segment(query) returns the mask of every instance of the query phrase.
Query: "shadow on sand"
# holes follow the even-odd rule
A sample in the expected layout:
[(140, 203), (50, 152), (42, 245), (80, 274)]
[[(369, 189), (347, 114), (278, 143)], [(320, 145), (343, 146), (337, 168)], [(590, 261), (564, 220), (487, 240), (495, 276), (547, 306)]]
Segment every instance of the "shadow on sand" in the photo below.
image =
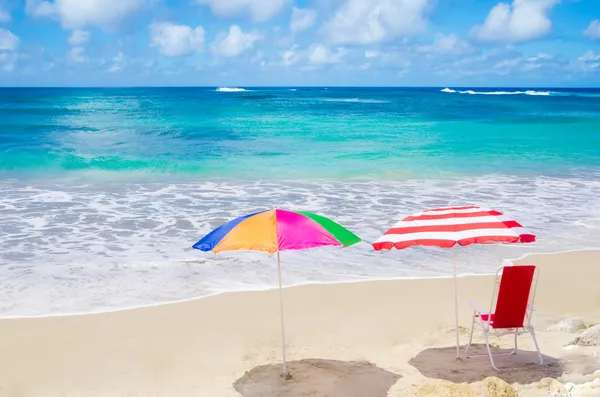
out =
[[(515, 355), (495, 356), (494, 360), (500, 371), (493, 370), (488, 357), (486, 348), (484, 344), (472, 344), (470, 354), (486, 356), (456, 359), (456, 347), (434, 348), (423, 350), (408, 362), (423, 375), (429, 378), (440, 379), (458, 383), (466, 382), (471, 383), (480, 381), (490, 376), (496, 376), (510, 383), (530, 384), (547, 377), (557, 378), (576, 367), (580, 373), (587, 374), (592, 373), (598, 369), (598, 363), (589, 357), (560, 360), (556, 358), (543, 355), (544, 361), (543, 365), (538, 364), (537, 352), (520, 350)], [(492, 353), (509, 353), (510, 349), (493, 348)]]
[(288, 363), (288, 370), (293, 377), (286, 381), (281, 374), (281, 364), (274, 364), (255, 367), (233, 383), (233, 388), (244, 397), (294, 397), (307, 396), (330, 397), (386, 397), (389, 389), (394, 385), (401, 376), (378, 367), (368, 362), (354, 362), (320, 359), (305, 359)]

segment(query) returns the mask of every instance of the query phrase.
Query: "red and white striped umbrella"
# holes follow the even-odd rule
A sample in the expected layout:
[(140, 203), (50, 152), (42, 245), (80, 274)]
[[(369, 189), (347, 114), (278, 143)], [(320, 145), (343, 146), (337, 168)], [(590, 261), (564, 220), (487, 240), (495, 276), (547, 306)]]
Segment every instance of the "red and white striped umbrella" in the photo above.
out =
[(456, 340), (457, 358), (459, 354), (458, 304), (456, 270), (454, 247), (458, 245), (505, 243), (526, 243), (535, 242), (536, 237), (516, 221), (495, 210), (481, 208), (477, 206), (450, 206), (450, 207), (431, 209), (404, 218), (387, 231), (372, 244), (375, 250), (389, 250), (393, 248), (402, 249), (414, 246), (427, 246), (445, 248), (452, 248), (452, 255), (454, 275), (455, 313), (456, 329)]
[(417, 245), (451, 248), (457, 244), (463, 246), (474, 244), (507, 243), (527, 243), (535, 241), (535, 236), (524, 228), (516, 221), (495, 210), (481, 208), (477, 206), (462, 206), (431, 209), (406, 217), (392, 227), (373, 243), (374, 250), (388, 250), (392, 248), (402, 249)]

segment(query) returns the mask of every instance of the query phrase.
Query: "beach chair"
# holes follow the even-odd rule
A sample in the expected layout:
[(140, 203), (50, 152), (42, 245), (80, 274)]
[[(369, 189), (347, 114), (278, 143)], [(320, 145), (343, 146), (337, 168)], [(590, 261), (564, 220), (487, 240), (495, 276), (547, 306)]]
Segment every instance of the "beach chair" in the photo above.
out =
[[(535, 292), (537, 285), (537, 276), (536, 265), (523, 265), (521, 266), (507, 266), (497, 270), (490, 310), (486, 311), (472, 301), (468, 302), (474, 310), (469, 342), (464, 352), (467, 358), (476, 356), (469, 356), (469, 349), (471, 345), (475, 323), (480, 325), (483, 333), (487, 350), (492, 367), (497, 370), (488, 339), (488, 335), (509, 335), (514, 334), (515, 349), (509, 353), (498, 353), (494, 355), (509, 355), (517, 353), (517, 336), (528, 332), (532, 337), (538, 354), (540, 366), (544, 362), (536, 339), (534, 328), (531, 322)], [(496, 290), (498, 293), (496, 298)]]

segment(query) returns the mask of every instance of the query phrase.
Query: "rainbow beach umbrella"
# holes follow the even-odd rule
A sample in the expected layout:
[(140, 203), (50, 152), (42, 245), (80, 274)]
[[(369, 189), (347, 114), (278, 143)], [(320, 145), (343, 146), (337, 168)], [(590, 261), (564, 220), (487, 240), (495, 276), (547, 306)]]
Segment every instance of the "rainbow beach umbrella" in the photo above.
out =
[(285, 352), (285, 339), (282, 292), (280, 251), (293, 250), (300, 250), (326, 246), (348, 247), (362, 240), (354, 234), (335, 222), (325, 217), (313, 213), (300, 211), (289, 211), (277, 209), (267, 211), (262, 211), (243, 216), (230, 221), (217, 228), (193, 245), (193, 248), (201, 251), (218, 253), (223, 251), (246, 250), (267, 252), (271, 254), (277, 253), (280, 307), (282, 346), (283, 374), (287, 375)]

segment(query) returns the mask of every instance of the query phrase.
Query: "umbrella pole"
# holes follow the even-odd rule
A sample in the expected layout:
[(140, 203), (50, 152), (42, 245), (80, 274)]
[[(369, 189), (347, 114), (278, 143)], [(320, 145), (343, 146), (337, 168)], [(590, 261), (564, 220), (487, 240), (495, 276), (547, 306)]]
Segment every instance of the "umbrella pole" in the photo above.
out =
[(283, 372), (283, 376), (287, 376), (286, 356), (285, 351), (285, 340), (284, 319), (283, 304), (282, 287), (281, 268), (280, 253), (278, 249), (277, 253), (278, 271), (279, 288), (280, 308), (281, 331), (282, 347)]
[(456, 340), (456, 350), (457, 358), (461, 357), (460, 356), (459, 345), (460, 344), (459, 339), (459, 332), (458, 309), (458, 298), (457, 289), (458, 291), (457, 282), (456, 266), (455, 253), (455, 247), (453, 247), (452, 250), (453, 274), (454, 297), (455, 309), (455, 318)]

